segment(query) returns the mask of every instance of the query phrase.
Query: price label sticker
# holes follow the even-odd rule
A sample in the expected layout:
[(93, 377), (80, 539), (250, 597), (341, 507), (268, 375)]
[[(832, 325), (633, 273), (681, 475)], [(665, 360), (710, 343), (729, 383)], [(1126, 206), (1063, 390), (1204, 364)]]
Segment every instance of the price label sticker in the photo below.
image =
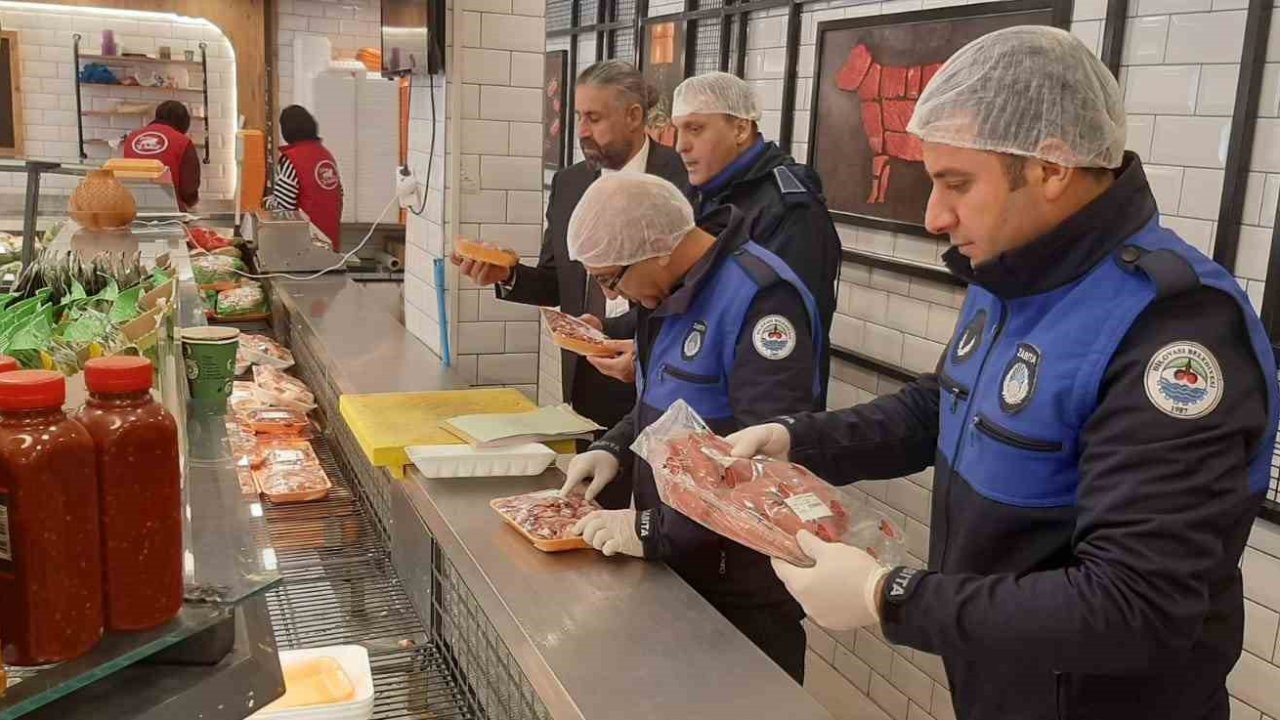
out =
[(829, 507), (813, 493), (806, 493), (790, 497), (785, 499), (786, 504), (802, 521), (809, 522), (824, 519), (833, 515)]

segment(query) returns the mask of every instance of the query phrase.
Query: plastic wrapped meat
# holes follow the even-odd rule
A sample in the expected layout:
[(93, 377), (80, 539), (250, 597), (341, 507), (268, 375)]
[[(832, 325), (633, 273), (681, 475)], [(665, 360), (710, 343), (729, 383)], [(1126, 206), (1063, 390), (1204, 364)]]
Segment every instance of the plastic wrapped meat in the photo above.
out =
[(263, 335), (248, 333), (242, 333), (239, 338), (239, 349), (250, 363), (258, 365), (267, 365), (280, 370), (286, 369), (294, 364), (294, 359), (290, 351), (272, 339)]
[(309, 435), (309, 422), (305, 414), (292, 410), (280, 408), (256, 408), (243, 413), (241, 420), (244, 425), (253, 432), (258, 434), (284, 436), (303, 438)]
[(802, 552), (794, 536), (805, 529), (827, 542), (841, 542), (862, 548), (885, 564), (898, 564), (901, 554), (901, 535), (887, 518), (870, 507), (853, 506), (841, 492), (798, 464), (763, 458), (743, 459), (729, 456), (730, 444), (712, 432), (683, 400), (673, 403), (666, 413), (639, 436), (631, 448), (652, 466), (661, 501), (718, 534), (754, 550), (805, 567), (814, 562)]
[(328, 494), (331, 484), (324, 470), (317, 466), (304, 465), (296, 467), (275, 467), (257, 476), (257, 483), (263, 495), (275, 503), (302, 502), (324, 498)]
[(296, 410), (305, 413), (315, 409), (315, 398), (305, 384), (275, 368), (256, 364), (253, 368), (254, 383), (257, 387), (256, 395), (268, 405)]

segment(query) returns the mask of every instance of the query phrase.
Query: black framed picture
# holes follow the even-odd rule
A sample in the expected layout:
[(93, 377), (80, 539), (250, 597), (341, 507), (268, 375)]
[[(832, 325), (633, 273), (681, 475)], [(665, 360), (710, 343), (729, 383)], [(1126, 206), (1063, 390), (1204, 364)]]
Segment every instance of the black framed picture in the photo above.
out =
[(545, 169), (557, 170), (564, 167), (566, 127), (565, 115), (566, 99), (566, 69), (568, 52), (564, 50), (546, 52), (544, 59), (543, 134), (543, 160)]
[(669, 17), (658, 17), (646, 20), (641, 67), (642, 74), (658, 94), (657, 104), (650, 110), (647, 120), (648, 133), (653, 141), (672, 148), (677, 134), (671, 120), (672, 101), (675, 89), (685, 78), (685, 44), (686, 20)]
[(944, 62), (968, 42), (995, 30), (1018, 25), (1050, 25), (1067, 28), (1072, 14), (1072, 0), (1017, 0), (831, 21), (818, 24), (808, 163), (822, 176), (829, 208), (837, 221), (894, 231), (929, 236), (923, 224), (931, 183), (923, 167), (921, 143), (905, 131), (919, 94)]

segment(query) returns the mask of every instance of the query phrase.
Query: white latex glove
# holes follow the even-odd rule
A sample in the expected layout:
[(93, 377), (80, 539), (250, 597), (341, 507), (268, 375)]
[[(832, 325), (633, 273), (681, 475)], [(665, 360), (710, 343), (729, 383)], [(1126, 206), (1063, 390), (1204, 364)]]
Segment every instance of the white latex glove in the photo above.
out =
[(725, 438), (732, 445), (731, 456), (749, 458), (761, 455), (786, 461), (791, 445), (791, 436), (786, 427), (779, 423), (767, 423), (746, 428), (730, 435)]
[(620, 553), (639, 558), (644, 558), (643, 545), (635, 530), (636, 512), (633, 508), (623, 510), (601, 510), (592, 512), (576, 524), (571, 532), (576, 535), (580, 535), (593, 547), (608, 557)]
[(616, 477), (621, 465), (614, 455), (604, 450), (591, 450), (574, 456), (566, 469), (566, 480), (560, 492), (561, 496), (566, 497), (584, 480), (591, 479), (590, 484), (585, 492), (585, 500), (592, 500)]
[(782, 560), (771, 560), (774, 571), (813, 621), (830, 630), (849, 630), (878, 623), (880, 619), (877, 591), (881, 582), (889, 571), (862, 549), (838, 543), (828, 543), (803, 529), (796, 535), (801, 549), (817, 562), (813, 568), (800, 568)]

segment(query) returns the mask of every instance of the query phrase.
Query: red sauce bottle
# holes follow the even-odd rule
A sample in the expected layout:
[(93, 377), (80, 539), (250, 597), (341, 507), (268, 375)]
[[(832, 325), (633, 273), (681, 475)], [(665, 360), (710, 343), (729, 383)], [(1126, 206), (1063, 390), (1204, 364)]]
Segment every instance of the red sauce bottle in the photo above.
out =
[(176, 422), (167, 410), (152, 398), (152, 363), (145, 358), (120, 356), (90, 360), (86, 365), (85, 377), (89, 398), (76, 417), (94, 439), (97, 461), (106, 627), (110, 630), (140, 630), (155, 627), (172, 619), (181, 609), (183, 598), (183, 554), (181, 476)]
[(0, 373), (22, 369), (17, 360), (7, 355), (0, 355)]
[(101, 638), (103, 625), (97, 477), (92, 437), (80, 424), (64, 415), (65, 381), (61, 373), (39, 370), (22, 370), (0, 373), (0, 616), (5, 661), (14, 665), (37, 665), (73, 659), (89, 651)]

